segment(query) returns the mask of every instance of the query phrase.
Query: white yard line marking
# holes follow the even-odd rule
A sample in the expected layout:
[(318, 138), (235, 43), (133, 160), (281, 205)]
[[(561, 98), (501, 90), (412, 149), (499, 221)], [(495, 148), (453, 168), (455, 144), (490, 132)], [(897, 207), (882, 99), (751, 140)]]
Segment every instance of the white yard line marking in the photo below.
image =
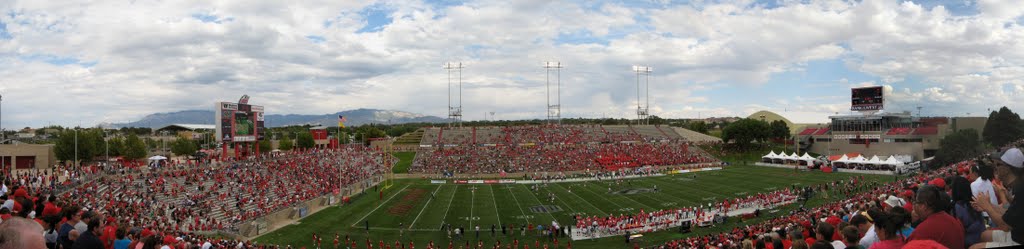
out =
[(368, 213), (355, 223), (351, 225), (354, 227), (360, 222), (364, 220), (378, 209), (387, 203), (401, 192), (408, 188), (411, 185), (407, 185), (398, 191), (388, 199), (383, 202), (370, 212)]
[(476, 188), (474, 185), (471, 190), (471, 211), (470, 215), (468, 219), (470, 221), (469, 226), (469, 227), (473, 227), (473, 221), (474, 216), (473, 216), (475, 204), (475, 192)]
[(455, 190), (454, 190), (447, 207), (446, 206), (446, 210), (445, 214), (442, 219), (442, 226), (447, 223), (446, 220), (445, 221), (447, 215), (450, 210), (451, 204), (457, 191), (459, 185), (456, 185)]
[(431, 197), (424, 206), (414, 220), (409, 226), (409, 228), (412, 228), (414, 224), (418, 221), (418, 219), (426, 209), (429, 205), (435, 195), (440, 189), (443, 185), (439, 185), (438, 187), (431, 196)]
[[(539, 205), (545, 205), (536, 195), (535, 193), (534, 193), (528, 189), (528, 192), (532, 193), (529, 195), (532, 196), (537, 201)], [(552, 221), (556, 221), (557, 219), (549, 212), (546, 213), (552, 218)]]
[[(582, 186), (581, 188), (600, 197), (601, 195), (596, 192), (591, 190), (584, 184), (583, 188)], [(608, 201), (615, 205), (621, 208), (627, 208), (620, 205), (619, 205), (614, 201)]]
[(507, 189), (510, 193), (514, 199), (522, 214), (524, 219), (526, 219), (527, 223), (530, 223), (530, 219), (528, 217), (525, 213), (520, 204), (517, 198), (511, 189), (514, 186), (508, 186)]
[(593, 204), (584, 198), (574, 193), (573, 193), (566, 188), (559, 185), (559, 187), (560, 187), (564, 189), (571, 194), (582, 200), (589, 205), (599, 212), (600, 212), (605, 215), (607, 215), (609, 214), (605, 212), (599, 208), (598, 208)]
[(502, 224), (500, 218), (500, 213), (497, 208), (496, 200), (496, 196), (494, 194), (493, 189), (493, 185), (489, 185), (492, 196), (492, 203), (494, 203), (495, 210), (496, 212), (496, 216), (498, 219), (498, 226), (502, 228)]

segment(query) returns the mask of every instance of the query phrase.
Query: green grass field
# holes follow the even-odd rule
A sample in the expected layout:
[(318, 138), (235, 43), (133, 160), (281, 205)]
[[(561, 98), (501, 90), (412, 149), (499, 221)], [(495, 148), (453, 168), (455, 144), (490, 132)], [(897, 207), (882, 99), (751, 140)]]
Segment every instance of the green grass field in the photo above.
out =
[[(325, 237), (324, 244), (329, 249), (335, 233), (340, 233), (343, 241), (346, 233), (356, 240), (360, 248), (364, 248), (367, 235), (375, 242), (381, 240), (393, 244), (399, 237), (399, 227), (407, 228), (401, 240), (406, 244), (410, 239), (423, 248), (429, 240), (446, 247), (449, 240), (446, 234), (438, 230), (445, 222), (471, 230), (478, 224), (481, 228), (480, 239), (490, 246), (496, 239), (508, 244), (513, 237), (502, 235), (499, 228), (495, 237), (490, 236), (490, 225), (522, 224), (527, 223), (549, 225), (553, 219), (564, 225), (571, 225), (573, 214), (602, 216), (635, 213), (641, 209), (652, 210), (697, 205), (727, 198), (734, 198), (788, 187), (794, 185), (808, 185), (849, 178), (852, 174), (811, 172), (796, 173), (792, 170), (750, 166), (732, 166), (723, 170), (697, 173), (696, 180), (689, 174), (638, 179), (617, 185), (612, 181), (550, 184), (535, 191), (525, 184), (487, 185), (431, 184), (426, 179), (397, 180), (393, 187), (385, 191), (383, 200), (374, 192), (354, 198), (352, 204), (341, 207), (332, 207), (276, 231), (257, 238), (255, 242), (297, 246), (311, 246), (311, 235), (314, 231)], [(731, 229), (739, 219), (732, 219), (729, 225), (712, 228), (699, 228), (685, 235), (672, 231), (665, 231), (647, 234), (641, 241), (641, 246), (654, 245), (670, 240)], [(573, 246), (579, 248), (626, 248), (622, 238), (613, 237), (594, 240), (573, 241)], [(628, 195), (608, 193), (609, 188), (614, 191), (629, 189), (653, 188), (655, 184), (660, 191)], [(526, 238), (517, 233), (515, 237), (522, 242), (531, 242), (541, 238), (528, 234)], [(864, 175), (868, 181), (889, 181), (891, 177)], [(542, 204), (555, 208), (555, 212), (535, 212)], [(836, 198), (830, 199), (815, 198), (809, 205), (818, 205)], [(471, 231), (466, 238), (475, 244), (475, 236)], [(796, 207), (791, 205), (779, 209), (784, 212)], [(549, 193), (555, 196), (554, 203), (548, 200)], [(370, 232), (365, 231), (366, 221), (370, 225)], [(770, 215), (747, 222), (758, 222)]]
[(400, 174), (404, 173), (408, 173), (409, 168), (412, 163), (416, 153), (414, 152), (395, 152), (391, 154), (399, 159), (399, 160), (392, 169), (393, 173)]

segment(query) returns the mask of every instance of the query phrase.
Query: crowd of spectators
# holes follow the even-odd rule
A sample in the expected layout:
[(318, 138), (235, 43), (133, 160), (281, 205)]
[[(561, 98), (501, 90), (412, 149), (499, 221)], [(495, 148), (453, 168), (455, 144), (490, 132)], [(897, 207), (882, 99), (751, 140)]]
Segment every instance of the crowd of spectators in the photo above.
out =
[(534, 144), (570, 144), (593, 143), (611, 143), (623, 141), (652, 141), (664, 139), (666, 135), (660, 134), (653, 136), (644, 136), (630, 128), (610, 130), (601, 125), (564, 125), (546, 124), (544, 125), (510, 126), (494, 127), (443, 128), (439, 131), (440, 139), (436, 140), (424, 141), (429, 144), (462, 145), (468, 145), (474, 142), (478, 144), (511, 145)]
[(897, 166), (886, 164), (860, 164), (848, 163), (850, 164), (844, 163), (834, 163), (833, 166), (838, 169), (849, 169), (858, 170), (881, 171), (895, 171)]
[(624, 214), (601, 217), (596, 216), (586, 217), (575, 217), (575, 230), (579, 238), (596, 238), (650, 232), (669, 229), (683, 225), (687, 221), (697, 225), (707, 223), (711, 223), (713, 218), (729, 215), (759, 213), (761, 209), (767, 209), (796, 201), (797, 197), (796, 189), (786, 189), (739, 198), (730, 199), (697, 207), (688, 207), (647, 212), (643, 210), (635, 214)]
[(1024, 153), (1012, 147), (990, 158), (986, 157), (957, 163), (904, 179), (878, 186), (832, 183), (825, 191), (846, 196), (842, 200), (811, 209), (801, 208), (789, 214), (760, 223), (736, 228), (729, 232), (671, 241), (658, 248), (760, 248), (778, 249), (801, 248), (952, 248), (981, 248), (1019, 246), (1024, 240), (1020, 226), (1024, 223), (1024, 199), (1014, 198), (1013, 193), (1024, 193), (1024, 182), (1016, 180), (1023, 176)]
[[(22, 172), (11, 175), (3, 186), (4, 193), (1, 197), (0, 218), (3, 224), (16, 224), (18, 229), (43, 230), (46, 244), (51, 248), (98, 248), (88, 246), (98, 242), (108, 247), (120, 239), (127, 239), (139, 244), (168, 245), (174, 248), (218, 248), (235, 247), (249, 242), (211, 239), (198, 234), (213, 231), (234, 231), (236, 225), (317, 197), (338, 192), (345, 188), (369, 185), (390, 169), (384, 153), (363, 147), (352, 147), (338, 150), (310, 150), (214, 165), (206, 164), (171, 163), (158, 169), (110, 170), (102, 177), (80, 183), (64, 192), (58, 192), (55, 187), (77, 179), (75, 175), (100, 174), (101, 170), (93, 165), (74, 170), (63, 168), (51, 170)], [(39, 227), (14, 222), (20, 217)]]
[(410, 173), (443, 174), (493, 174), (500, 173), (602, 170), (646, 166), (658, 166), (716, 162), (717, 160), (698, 149), (691, 149), (687, 143), (679, 141), (642, 143), (580, 144), (551, 145), (541, 146), (488, 146), (425, 148), (419, 151), (410, 169)]

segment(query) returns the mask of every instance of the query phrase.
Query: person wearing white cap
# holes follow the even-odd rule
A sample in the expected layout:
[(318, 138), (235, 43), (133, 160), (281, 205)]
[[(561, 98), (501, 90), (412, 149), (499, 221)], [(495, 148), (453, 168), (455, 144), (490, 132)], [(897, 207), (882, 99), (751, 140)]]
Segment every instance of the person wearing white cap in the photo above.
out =
[[(991, 230), (983, 232), (981, 236), (981, 242), (970, 247), (973, 248), (1002, 247), (1024, 244), (1024, 227), (1020, 227), (1024, 222), (1024, 198), (1014, 198), (1014, 194), (1024, 193), (1024, 181), (1018, 181), (1024, 171), (1024, 154), (1019, 148), (1011, 148), (998, 155), (995, 165), (995, 176), (1002, 182), (1002, 186), (996, 185), (996, 193), (1004, 197), (1005, 203), (1010, 204), (1005, 209), (1003, 205), (991, 205), (988, 193), (981, 193), (974, 197), (973, 206), (982, 211), (987, 212), (992, 220), (1000, 230)], [(1011, 189), (1010, 193), (1006, 193), (1006, 189)]]

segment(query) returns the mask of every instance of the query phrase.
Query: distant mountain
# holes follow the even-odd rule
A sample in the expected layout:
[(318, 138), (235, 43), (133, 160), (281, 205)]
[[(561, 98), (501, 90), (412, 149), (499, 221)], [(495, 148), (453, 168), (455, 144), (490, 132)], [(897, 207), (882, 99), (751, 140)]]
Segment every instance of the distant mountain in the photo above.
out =
[[(447, 120), (439, 117), (400, 111), (371, 109), (355, 109), (332, 114), (314, 115), (289, 114), (281, 115), (277, 114), (265, 116), (267, 127), (276, 127), (311, 124), (313, 125), (336, 126), (339, 114), (345, 116), (347, 121), (345, 126), (355, 126), (372, 123), (384, 124), (388, 123), (395, 124), (424, 122), (431, 123), (441, 123)], [(140, 120), (127, 123), (99, 124), (100, 126), (117, 128), (124, 127), (144, 127), (159, 128), (171, 124), (214, 124), (214, 112), (203, 110), (188, 110), (175, 112), (150, 114)]]

